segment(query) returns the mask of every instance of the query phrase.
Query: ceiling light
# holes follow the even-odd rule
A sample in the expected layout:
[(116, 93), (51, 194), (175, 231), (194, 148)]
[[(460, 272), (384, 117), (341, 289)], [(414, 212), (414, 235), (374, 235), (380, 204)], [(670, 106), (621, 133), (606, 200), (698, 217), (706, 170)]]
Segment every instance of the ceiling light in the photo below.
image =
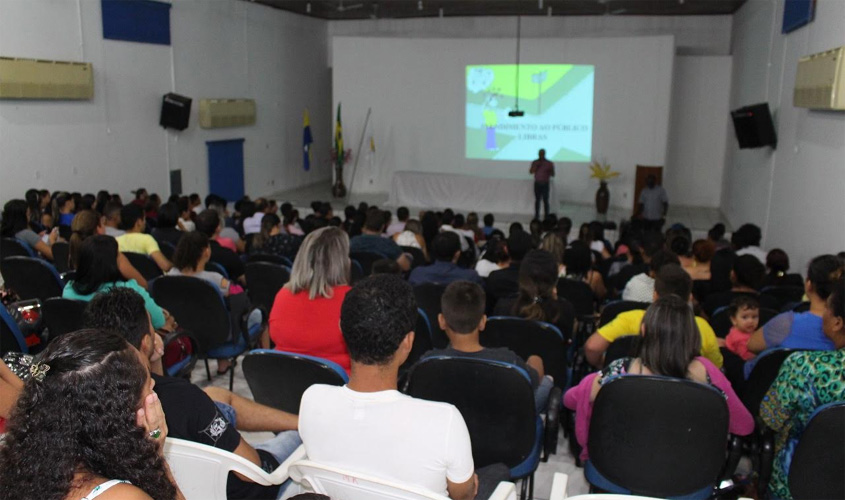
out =
[(418, 0), (417, 7), (419, 11), (423, 10), (423, 4), (422, 0)]
[(306, 12), (310, 14), (311, 12), (311, 4), (310, 2), (306, 4)]
[(541, 10), (543, 9), (543, 0), (538, 0), (538, 9)]

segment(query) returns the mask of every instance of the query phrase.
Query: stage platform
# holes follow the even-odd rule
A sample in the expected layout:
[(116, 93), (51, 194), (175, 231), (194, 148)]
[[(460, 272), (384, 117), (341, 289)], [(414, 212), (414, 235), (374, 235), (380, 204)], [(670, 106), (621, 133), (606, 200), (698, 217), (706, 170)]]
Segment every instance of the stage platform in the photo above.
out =
[[(282, 202), (290, 202), (299, 210), (302, 217), (310, 213), (310, 202), (318, 200), (331, 202), (336, 214), (343, 219), (343, 208), (348, 205), (356, 205), (362, 201), (381, 208), (395, 211), (397, 207), (389, 205), (389, 196), (388, 192), (360, 194), (354, 193), (348, 198), (331, 198), (331, 182), (328, 181), (290, 190), (284, 190), (271, 193), (266, 197)], [(667, 220), (667, 224), (681, 223), (692, 230), (694, 239), (705, 237), (709, 229), (719, 221), (726, 225), (729, 234), (733, 229), (721, 212), (715, 208), (675, 205), (670, 204)], [(606, 215), (602, 216), (596, 213), (595, 207), (591, 205), (567, 203), (563, 201), (549, 208), (560, 217), (567, 216), (573, 220), (573, 236), (577, 236), (577, 228), (583, 223), (598, 220), (619, 222), (630, 217), (631, 210), (611, 207)], [(526, 226), (531, 221), (531, 216), (518, 214), (493, 212), (496, 222), (495, 226), (505, 231), (512, 222), (519, 222)], [(448, 207), (420, 207), (408, 206), (413, 218), (417, 218), (420, 211), (434, 208), (441, 210)], [(479, 217), (483, 217), (484, 213), (479, 213)]]

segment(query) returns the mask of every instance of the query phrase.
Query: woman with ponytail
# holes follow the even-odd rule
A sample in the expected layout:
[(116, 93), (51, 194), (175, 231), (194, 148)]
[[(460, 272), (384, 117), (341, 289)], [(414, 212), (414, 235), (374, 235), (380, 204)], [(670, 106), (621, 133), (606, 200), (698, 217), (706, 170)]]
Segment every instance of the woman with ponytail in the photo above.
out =
[(769, 348), (779, 347), (795, 349), (828, 351), (834, 349), (834, 343), (822, 332), (822, 316), (825, 310), (826, 301), (833, 291), (836, 283), (843, 275), (842, 262), (834, 255), (821, 255), (812, 259), (808, 267), (807, 277), (804, 287), (810, 303), (809, 311), (801, 313), (789, 311), (777, 315), (759, 329), (750, 337), (747, 348), (755, 354)]
[(550, 323), (558, 327), (565, 338), (571, 338), (573, 330), (575, 314), (573, 306), (567, 301), (557, 297), (558, 265), (555, 259), (549, 252), (542, 250), (532, 250), (523, 258), (519, 271), (519, 292), (515, 299), (500, 299), (497, 304), (494, 313), (498, 315), (516, 316), (526, 319)]

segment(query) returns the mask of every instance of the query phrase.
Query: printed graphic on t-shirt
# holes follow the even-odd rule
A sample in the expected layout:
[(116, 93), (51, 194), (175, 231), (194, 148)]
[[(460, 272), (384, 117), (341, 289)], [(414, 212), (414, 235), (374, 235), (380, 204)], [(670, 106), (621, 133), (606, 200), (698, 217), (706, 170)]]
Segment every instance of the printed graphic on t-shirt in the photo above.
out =
[(202, 433), (206, 434), (211, 440), (215, 446), (219, 439), (224, 433), (229, 425), (227, 420), (218, 412), (216, 416)]

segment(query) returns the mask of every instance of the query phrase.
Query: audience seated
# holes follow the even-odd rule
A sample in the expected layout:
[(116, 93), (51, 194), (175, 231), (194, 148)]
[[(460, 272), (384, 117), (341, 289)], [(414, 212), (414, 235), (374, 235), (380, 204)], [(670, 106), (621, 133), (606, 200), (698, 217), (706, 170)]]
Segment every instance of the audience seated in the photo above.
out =
[(510, 264), (505, 268), (491, 272), (487, 279), (486, 290), (488, 305), (487, 310), (491, 312), (499, 299), (516, 296), (519, 290), (519, 271), (522, 259), (532, 249), (533, 245), (530, 235), (521, 230), (513, 230), (508, 238), (507, 243), (507, 251), (510, 257)]
[(717, 251), (724, 249), (731, 249), (731, 243), (724, 238), (726, 231), (726, 226), (722, 223), (716, 223), (708, 232), (708, 240), (712, 242), (715, 246)]
[(510, 259), (505, 241), (500, 237), (496, 236), (492, 236), (487, 239), (484, 251), (476, 264), (475, 269), (478, 274), (481, 278), (488, 278), (491, 272), (507, 268), (510, 263)]
[(566, 269), (564, 263), (564, 258), (566, 246), (563, 240), (554, 232), (550, 231), (545, 233), (542, 238), (538, 248), (547, 252), (551, 255), (557, 267), (557, 275), (565, 275)]
[[(643, 321), (646, 311), (640, 310), (632, 310), (621, 313), (614, 319), (591, 335), (586, 342), (584, 348), (586, 359), (592, 365), (599, 368), (603, 366), (603, 356), (610, 344), (620, 337), (631, 335), (637, 335), (641, 332)], [(670, 295), (676, 295), (688, 303), (691, 299), (692, 281), (687, 273), (677, 264), (667, 264), (661, 268), (656, 277), (653, 300)], [(707, 321), (699, 317), (694, 317), (700, 336), (698, 344), (700, 348), (700, 355), (711, 361), (716, 367), (721, 368), (723, 361), (715, 334)]]
[(259, 232), (254, 233), (249, 251), (250, 254), (262, 253), (275, 255), (294, 260), (304, 237), (287, 233), (283, 233), (281, 229), (281, 220), (275, 213), (269, 213), (263, 216)]
[(57, 226), (70, 226), (73, 218), (76, 207), (75, 201), (72, 195), (66, 192), (58, 192), (53, 199), (52, 205), (53, 211), (53, 219)]
[(749, 351), (747, 347), (748, 341), (753, 333), (757, 330), (759, 322), (759, 312), (760, 308), (759, 303), (753, 296), (744, 295), (740, 295), (733, 300), (729, 307), (729, 311), (732, 327), (729, 332), (724, 341), (724, 346), (730, 351), (739, 356), (746, 361), (753, 358), (755, 354)]
[[(795, 447), (813, 411), (826, 403), (845, 401), (845, 283), (841, 279), (831, 286), (832, 292), (825, 303), (822, 315), (822, 331), (834, 346), (830, 351), (808, 351), (791, 354), (784, 362), (776, 379), (761, 402), (760, 415), (766, 425), (776, 431), (775, 456), (769, 488), (770, 494), (775, 498), (792, 499), (787, 480), (789, 469)], [(841, 453), (841, 450), (829, 450), (833, 453)]]
[(732, 234), (731, 243), (737, 256), (748, 255), (754, 256), (761, 264), (765, 264), (766, 260), (766, 252), (759, 247), (762, 236), (761, 229), (757, 226), (753, 224), (743, 224)]
[(119, 335), (101, 330), (81, 330), (63, 335), (49, 344), (31, 368), (32, 377), (25, 385), (8, 425), (3, 445), (0, 449), (0, 497), (5, 499), (30, 498), (77, 500), (97, 497), (101, 500), (132, 499), (183, 499), (163, 456), (163, 445), (169, 429), (143, 357)]
[(261, 231), (262, 221), (268, 209), (269, 205), (268, 201), (264, 198), (257, 198), (252, 209), (254, 209), (254, 213), (250, 216), (244, 218), (243, 222), (244, 234), (253, 234)]
[(177, 226), (180, 231), (188, 232), (196, 230), (195, 224), (192, 219), (191, 203), (189, 197), (181, 196), (175, 201), (179, 212), (179, 218), (177, 222)]
[(411, 286), (396, 276), (380, 275), (368, 278), (349, 291), (343, 303), (341, 314), (341, 329), (352, 360), (350, 382), (343, 387), (312, 385), (303, 395), (300, 410), (300, 432), (308, 457), (315, 461), (414, 485), (454, 499), (487, 498), (499, 480), (508, 476), (506, 467), (495, 467), (496, 477), (487, 480), (486, 470), (475, 475), (469, 434), (463, 418), (455, 407), (449, 404), (414, 399), (397, 391), (398, 370), (412, 349), (417, 310)]
[(734, 260), (730, 276), (732, 287), (729, 291), (710, 293), (703, 302), (702, 308), (708, 316), (712, 316), (717, 309), (730, 305), (731, 301), (739, 295), (749, 295), (758, 299), (762, 307), (775, 310), (779, 309), (777, 301), (771, 297), (759, 295), (758, 290), (765, 274), (765, 266), (752, 255), (740, 255)]
[(566, 250), (564, 255), (565, 275), (566, 279), (583, 282), (589, 285), (596, 299), (601, 300), (606, 296), (607, 291), (602, 277), (600, 273), (592, 269), (592, 252), (587, 243), (581, 240), (576, 240)]
[(428, 257), (427, 245), (422, 233), (422, 225), (417, 219), (409, 219), (404, 222), (402, 230), (397, 232), (392, 235), (392, 239), (401, 247), (409, 247), (418, 248), (423, 251), (424, 255)]
[(484, 226), (482, 230), (485, 236), (489, 238), (494, 229), (495, 218), (493, 214), (489, 213), (484, 215), (483, 220)]
[(415, 268), (410, 274), (408, 281), (412, 285), (427, 283), (447, 284), (460, 280), (471, 281), (480, 284), (484, 282), (475, 270), (461, 268), (456, 264), (461, 254), (459, 236), (453, 232), (448, 231), (437, 234), (432, 243), (432, 255), (435, 261), (430, 265)]
[(463, 217), (460, 218), (461, 227), (457, 227), (454, 225), (456, 222), (456, 216), (451, 209), (446, 209), (443, 213), (443, 215), (441, 219), (440, 232), (453, 232), (459, 236), (460, 248), (461, 252), (465, 252), (470, 249), (469, 244), (464, 237), (468, 236), (473, 237), (462, 229), (463, 221)]
[(106, 203), (104, 207), (103, 212), (105, 230), (105, 234), (113, 237), (117, 237), (125, 234), (125, 231), (119, 228), (121, 221), (121, 216), (122, 204), (118, 201), (113, 200)]
[(532, 250), (524, 258), (519, 270), (519, 291), (516, 298), (505, 298), (500, 300), (495, 307), (494, 315), (514, 316), (532, 320), (550, 323), (557, 327), (566, 340), (572, 338), (575, 316), (575, 311), (571, 303), (557, 295), (557, 263), (549, 253), (543, 250)]
[(767, 273), (762, 282), (762, 287), (782, 286), (803, 287), (804, 283), (800, 274), (786, 274), (790, 267), (790, 261), (787, 253), (781, 249), (777, 248), (768, 252), (766, 259), (766, 265)]
[[(83, 210), (76, 214), (71, 225), (72, 233), (69, 242), (69, 269), (77, 269), (80, 250), (82, 243), (87, 239), (95, 235), (105, 235), (105, 228), (102, 224), (102, 219), (96, 212), (89, 210)], [(147, 284), (146, 280), (129, 261), (127, 257), (119, 252), (117, 259), (118, 268), (122, 277), (126, 280), (135, 280), (139, 286), (146, 288)]]
[[(210, 386), (203, 390), (184, 379), (164, 376), (151, 369), (156, 392), (164, 410), (170, 436), (212, 446), (232, 452), (271, 472), (293, 452), (301, 443), (296, 432), (298, 417), (294, 415), (258, 404), (221, 388)], [(89, 303), (85, 315), (85, 327), (114, 331), (136, 348), (152, 366), (161, 357), (160, 340), (152, 328), (144, 308), (143, 299), (131, 290), (115, 288), (98, 296)], [(265, 487), (249, 482), (234, 474), (229, 477), (228, 492), (230, 498), (276, 498), (279, 486)], [(236, 429), (243, 431), (261, 432), (266, 431), (280, 433), (271, 440), (253, 447), (242, 438)]]
[[(409, 219), (410, 213), (407, 207), (399, 207), (396, 212), (396, 219), (392, 221), (385, 231), (387, 236), (391, 237), (404, 231), (407, 223)], [(400, 246), (404, 246), (400, 242)]]
[(94, 235), (85, 240), (80, 247), (76, 268), (75, 278), (65, 285), (62, 296), (69, 299), (89, 301), (97, 294), (115, 287), (125, 287), (134, 290), (143, 297), (154, 328), (172, 328), (175, 322), (167, 312), (155, 303), (146, 290), (133, 279), (125, 281), (118, 267), (118, 245), (114, 238), (104, 235)]
[(338, 228), (326, 227), (315, 231), (306, 236), (293, 264), (290, 281), (277, 293), (269, 318), (270, 336), (278, 350), (315, 356), (333, 361), (349, 372), (351, 366), (348, 351), (339, 327), (341, 306), (348, 291), (350, 275), (349, 242), (348, 235)]
[(449, 346), (444, 349), (432, 350), (423, 355), (423, 358), (434, 356), (455, 356), (506, 362), (520, 367), (528, 372), (535, 395), (536, 410), (539, 413), (545, 410), (553, 383), (551, 376), (545, 376), (543, 361), (538, 355), (532, 355), (525, 361), (508, 348), (484, 348), (480, 342), (480, 334), (486, 326), (487, 317), (484, 313), (486, 301), (484, 291), (479, 285), (466, 281), (455, 281), (447, 287), (441, 299), (441, 313), (438, 317), (438, 322), (449, 338)]
[(384, 212), (371, 209), (367, 215), (365, 224), (362, 230), (362, 234), (351, 238), (349, 246), (351, 252), (371, 252), (381, 254), (386, 257), (396, 260), (404, 271), (410, 270), (410, 261), (403, 253), (398, 244), (391, 239), (382, 237), (384, 231), (387, 223)]
[(29, 220), (31, 211), (24, 200), (15, 199), (7, 202), (4, 206), (2, 216), (2, 221), (0, 221), (0, 237), (9, 238), (16, 238), (26, 243), (35, 251), (39, 253), (48, 259), (52, 260), (53, 258), (51, 247), (57, 240), (59, 236), (57, 229), (51, 231), (46, 241), (34, 231), (30, 227)]
[(661, 269), (666, 265), (680, 265), (680, 261), (676, 254), (668, 250), (659, 250), (649, 258), (647, 273), (637, 275), (630, 279), (625, 287), (622, 296), (623, 300), (639, 302), (651, 302), (654, 300), (655, 278)]
[(151, 230), (151, 234), (158, 244), (167, 243), (173, 246), (177, 246), (181, 237), (184, 232), (177, 227), (180, 220), (179, 206), (175, 203), (166, 203), (157, 209), (157, 216), (156, 227)]
[(154, 237), (148, 234), (144, 233), (146, 225), (143, 209), (134, 203), (124, 206), (121, 210), (121, 227), (126, 233), (116, 238), (119, 248), (121, 252), (133, 252), (147, 255), (152, 258), (160, 269), (166, 273), (172, 266), (168, 259), (163, 255)]
[(217, 240), (221, 232), (222, 226), (222, 221), (217, 211), (210, 209), (206, 209), (197, 215), (195, 222), (198, 231), (208, 237), (211, 250), (211, 260), (223, 266), (231, 280), (236, 281), (242, 284), (246, 284), (244, 264), (234, 251), (228, 248), (224, 248), (221, 243)]
[[(206, 197), (205, 201), (207, 209), (216, 211), (221, 222), (222, 226), (218, 235), (209, 237), (217, 242), (223, 247), (237, 253), (245, 251), (245, 243), (240, 234), (234, 227), (234, 222), (229, 213), (226, 200), (218, 195), (211, 194)], [(196, 226), (196, 218), (202, 211), (198, 205), (194, 209), (196, 213), (193, 217)]]
[[(641, 262), (635, 262), (633, 257), (630, 265), (626, 266), (622, 266), (614, 277), (613, 281), (615, 290), (622, 291), (622, 300), (638, 300), (630, 298), (634, 293), (649, 302), (652, 296), (647, 293), (650, 288), (653, 292), (653, 282), (645, 279), (650, 277), (652, 281), (654, 277), (649, 275), (649, 265), (652, 259), (659, 251), (663, 250), (664, 243), (664, 239), (662, 234), (656, 231), (650, 231), (641, 236), (640, 251)], [(624, 292), (627, 286), (633, 278), (639, 276), (638, 280), (643, 280), (642, 285), (635, 285), (633, 289), (629, 292), (627, 296)], [(634, 248), (632, 244), (629, 250)]]
[(684, 270), (688, 272), (694, 281), (705, 281), (711, 279), (711, 272), (710, 267), (711, 261), (715, 252), (715, 244), (709, 240), (705, 239), (695, 240), (692, 246), (692, 256), (687, 259), (682, 259), (682, 263)]
[(810, 302), (809, 311), (801, 313), (790, 311), (779, 314), (753, 333), (747, 344), (748, 351), (759, 353), (766, 349), (778, 347), (797, 349), (820, 350), (834, 350), (834, 344), (822, 331), (822, 317), (825, 310), (825, 302), (834, 290), (836, 282), (843, 274), (842, 263), (834, 255), (821, 255), (812, 259), (808, 267), (807, 278), (805, 285), (805, 292)]
[(178, 276), (190, 276), (206, 280), (217, 288), (225, 298), (229, 296), (232, 284), (219, 273), (205, 269), (205, 265), (209, 262), (211, 255), (211, 249), (208, 238), (204, 234), (197, 232), (185, 233), (175, 250), (173, 257), (173, 266), (167, 274)]
[[(589, 419), (594, 401), (604, 383), (614, 377), (632, 374), (641, 375), (657, 375), (687, 379), (712, 386), (723, 392), (727, 401), (730, 419), (729, 430), (732, 434), (745, 435), (750, 434), (754, 428), (753, 418), (737, 396), (727, 379), (710, 359), (699, 355), (702, 350), (702, 337), (699, 333), (700, 319), (695, 317), (687, 301), (672, 293), (664, 293), (645, 311), (638, 311), (642, 319), (638, 334), (639, 338), (636, 358), (627, 357), (615, 360), (599, 372), (584, 378), (579, 385), (567, 391), (564, 397), (564, 406), (576, 412), (576, 434), (583, 449), (581, 458), (587, 458), (587, 438), (589, 434)], [(666, 266), (659, 276), (670, 274), (690, 278), (679, 266)], [(620, 409), (620, 417), (624, 417), (624, 409)]]

